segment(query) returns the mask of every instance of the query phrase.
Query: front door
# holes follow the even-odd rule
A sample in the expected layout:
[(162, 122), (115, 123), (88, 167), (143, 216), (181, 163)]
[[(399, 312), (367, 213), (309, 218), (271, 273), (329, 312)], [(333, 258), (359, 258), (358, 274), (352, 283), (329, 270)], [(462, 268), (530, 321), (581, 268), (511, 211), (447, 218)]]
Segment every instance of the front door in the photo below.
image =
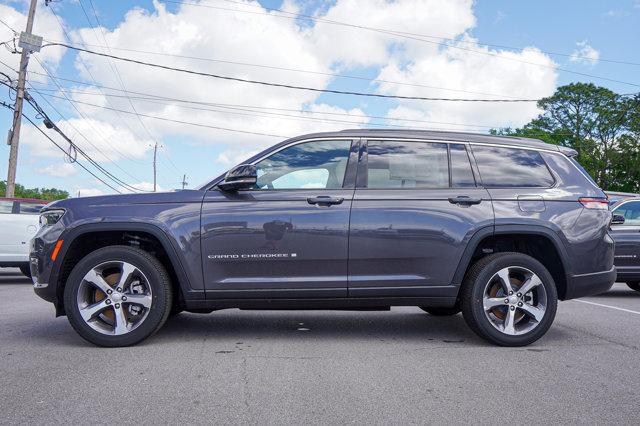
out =
[(423, 296), (442, 297), (456, 296), (456, 288), (452, 282), (455, 271), (470, 238), (477, 229), (493, 225), (493, 208), (488, 192), (477, 184), (466, 144), (419, 141), (369, 140), (363, 148), (358, 171), (358, 182), (353, 201), (351, 220), (349, 274), (349, 297)]
[(621, 281), (624, 281), (625, 277), (636, 277), (640, 276), (640, 200), (624, 202), (613, 210), (613, 214), (623, 216), (626, 221), (622, 224), (616, 224), (611, 226), (611, 232), (615, 242), (615, 254), (614, 263), (617, 269)]
[(201, 226), (203, 269), (207, 298), (289, 298), (346, 297), (349, 217), (354, 189), (353, 179), (345, 179), (348, 168), (355, 170), (357, 159), (356, 145), (351, 155), (352, 139), (339, 139), (298, 142), (279, 150), (256, 162), (258, 181), (254, 188), (235, 192), (226, 192), (215, 189), (208, 191), (203, 201)]

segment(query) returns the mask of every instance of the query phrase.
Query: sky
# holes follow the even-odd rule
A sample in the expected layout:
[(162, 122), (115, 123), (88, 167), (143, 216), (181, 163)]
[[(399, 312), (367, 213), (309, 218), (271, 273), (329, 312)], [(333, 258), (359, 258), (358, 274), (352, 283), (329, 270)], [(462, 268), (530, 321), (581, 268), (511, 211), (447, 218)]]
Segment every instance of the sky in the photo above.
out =
[[(415, 0), (157, 0), (149, 1), (65, 0), (39, 3), (33, 32), (49, 42), (59, 42), (128, 58), (207, 73), (314, 88), (405, 96), (489, 99), (537, 99), (552, 95), (557, 87), (574, 82), (591, 82), (623, 94), (640, 92), (640, 0), (599, 1)], [(47, 46), (30, 58), (27, 90), (72, 141), (113, 176), (108, 178), (81, 158), (77, 160), (121, 192), (153, 189), (153, 150), (157, 143), (158, 190), (180, 189), (183, 176), (192, 188), (223, 172), (252, 155), (288, 137), (314, 132), (362, 127), (419, 128), (487, 133), (490, 128), (522, 126), (540, 113), (535, 103), (473, 103), (377, 98), (288, 89), (211, 78), (120, 61), (57, 46)], [(28, 187), (57, 187), (82, 196), (115, 193), (74, 163), (27, 122), (23, 121), (16, 181)], [(0, 42), (8, 41), (26, 26), (27, 0), (0, 0)], [(15, 79), (20, 55), (11, 53), (10, 48), (0, 47), (0, 70)], [(0, 133), (5, 137), (11, 125), (11, 110), (0, 110)], [(6, 178), (9, 146), (2, 144), (0, 150), (0, 177)], [(40, 128), (66, 149), (70, 145), (57, 134), (46, 129), (39, 118)], [(0, 88), (0, 100), (13, 104), (14, 95)], [(26, 106), (25, 113), (35, 120), (37, 112)]]

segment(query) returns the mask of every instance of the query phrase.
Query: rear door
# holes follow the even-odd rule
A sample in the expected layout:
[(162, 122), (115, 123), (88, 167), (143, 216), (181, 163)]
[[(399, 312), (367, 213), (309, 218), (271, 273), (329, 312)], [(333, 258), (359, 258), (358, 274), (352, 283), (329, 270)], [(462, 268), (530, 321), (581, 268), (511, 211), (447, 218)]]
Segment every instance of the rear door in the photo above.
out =
[(349, 247), (349, 297), (404, 296), (455, 296), (456, 289), (452, 284), (454, 274), (465, 248), (471, 237), (478, 229), (493, 225), (493, 209), (488, 193), (476, 183), (476, 176), (466, 144), (407, 140), (371, 140), (364, 142), (359, 164), (357, 184), (352, 207)]
[(627, 275), (640, 277), (640, 200), (626, 201), (614, 208), (613, 214), (620, 215), (625, 218), (624, 224), (611, 225), (611, 232), (615, 242), (615, 255), (614, 262), (621, 276)]

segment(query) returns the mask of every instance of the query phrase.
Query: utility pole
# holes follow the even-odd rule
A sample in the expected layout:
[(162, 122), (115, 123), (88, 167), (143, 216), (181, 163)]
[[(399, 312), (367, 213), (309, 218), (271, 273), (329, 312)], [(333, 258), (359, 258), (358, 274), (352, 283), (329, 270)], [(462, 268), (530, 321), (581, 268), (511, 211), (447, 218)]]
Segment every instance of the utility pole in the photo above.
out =
[(156, 185), (157, 177), (157, 162), (156, 164), (157, 156), (157, 151), (158, 145), (156, 141), (154, 146), (153, 165), (153, 192), (156, 192), (157, 188), (157, 183)]
[(14, 110), (14, 115), (11, 135), (10, 136), (10, 150), (7, 181), (5, 197), (14, 197), (15, 193), (15, 182), (17, 165), (19, 140), (21, 125), (22, 110), (25, 91), (26, 72), (30, 50), (39, 50), (39, 46), (34, 49), (29, 49), (23, 41), (28, 40), (32, 30), (37, 0), (31, 0), (30, 4), (25, 32), (21, 34), (20, 43), (22, 50), (17, 87), (17, 92)]
[(186, 175), (187, 174), (183, 175), (183, 179), (181, 183), (182, 185), (182, 186), (183, 191), (188, 183), (187, 181), (186, 183)]

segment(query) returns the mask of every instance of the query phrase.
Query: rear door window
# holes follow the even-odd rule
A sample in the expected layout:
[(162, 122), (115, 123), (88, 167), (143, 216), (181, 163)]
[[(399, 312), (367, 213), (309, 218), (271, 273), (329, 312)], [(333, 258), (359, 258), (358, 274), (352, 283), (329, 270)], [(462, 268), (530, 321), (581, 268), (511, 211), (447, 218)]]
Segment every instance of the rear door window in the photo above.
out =
[(472, 149), (478, 166), (483, 185), (488, 188), (523, 187), (551, 187), (555, 181), (542, 157), (538, 151), (514, 148), (474, 145)]
[(447, 143), (436, 143), (401, 141), (369, 141), (367, 149), (367, 164), (368, 176), (367, 187), (374, 189), (405, 188), (449, 188), (449, 169), (447, 149)]

